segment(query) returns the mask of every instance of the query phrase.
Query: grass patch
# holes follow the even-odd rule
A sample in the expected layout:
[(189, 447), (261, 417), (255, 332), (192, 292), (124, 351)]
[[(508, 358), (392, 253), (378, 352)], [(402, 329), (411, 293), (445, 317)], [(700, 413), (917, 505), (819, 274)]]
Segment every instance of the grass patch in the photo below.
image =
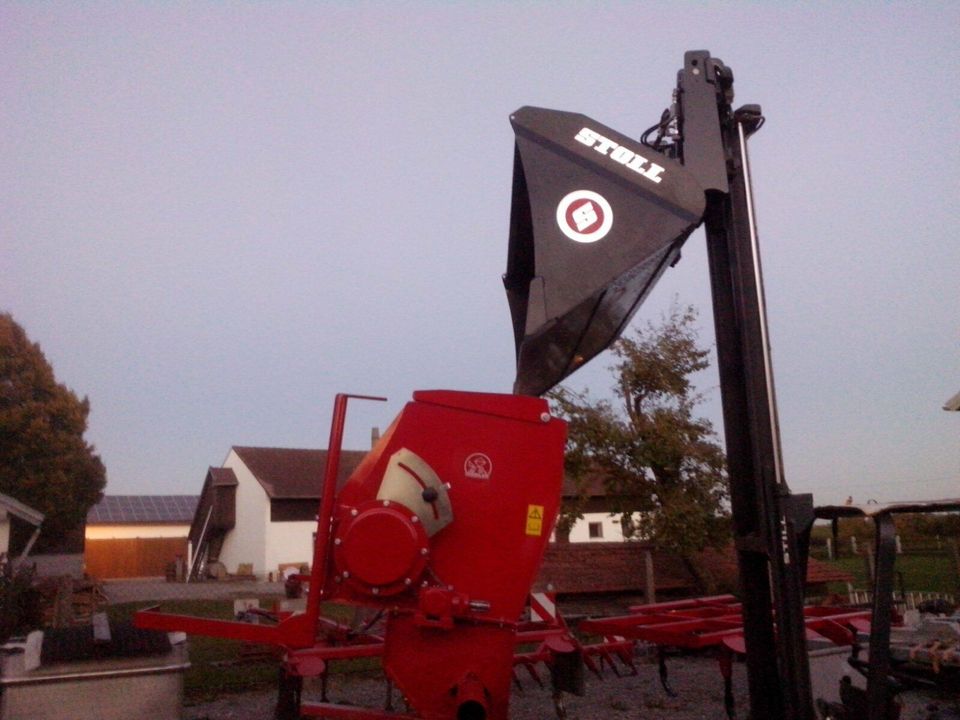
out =
[[(279, 669), (279, 658), (259, 658), (243, 659), (243, 645), (240, 641), (191, 635), (189, 639), (189, 657), (191, 666), (184, 675), (184, 702), (189, 705), (210, 701), (223, 694), (247, 692), (253, 690), (267, 690), (276, 687)], [(165, 601), (160, 609), (167, 613), (228, 620), (233, 619), (233, 599), (215, 600), (187, 600)], [(378, 673), (380, 666), (377, 659), (361, 658), (356, 660), (338, 661), (331, 666), (331, 674), (355, 674), (372, 675)], [(140, 602), (111, 605), (106, 609), (111, 622), (131, 621), (135, 612), (144, 608), (146, 604)], [(352, 617), (354, 609), (332, 604), (324, 606), (323, 613), (344, 623)], [(259, 597), (261, 607), (270, 608), (275, 597)]]
[[(895, 563), (895, 573), (902, 573), (902, 588), (908, 591), (956, 593), (958, 588), (958, 580), (952, 557), (946, 554), (905, 554), (897, 556)], [(828, 561), (829, 565), (854, 575), (854, 588), (863, 589), (870, 587), (864, 556), (846, 556), (834, 561)], [(846, 593), (846, 586), (841, 583), (831, 584), (831, 592)], [(895, 590), (901, 590), (900, 576), (895, 574)]]
[[(194, 704), (211, 700), (224, 693), (235, 693), (274, 687), (277, 680), (278, 664), (276, 660), (253, 661), (228, 665), (217, 665), (238, 660), (241, 656), (241, 642), (193, 635), (189, 639), (189, 657), (191, 665), (184, 675), (184, 694), (186, 704)], [(233, 618), (233, 600), (177, 600), (163, 602), (161, 609), (168, 613), (229, 620)], [(112, 623), (132, 620), (133, 614), (144, 607), (144, 602), (111, 605), (106, 609)], [(270, 607), (274, 598), (260, 598), (261, 607)]]

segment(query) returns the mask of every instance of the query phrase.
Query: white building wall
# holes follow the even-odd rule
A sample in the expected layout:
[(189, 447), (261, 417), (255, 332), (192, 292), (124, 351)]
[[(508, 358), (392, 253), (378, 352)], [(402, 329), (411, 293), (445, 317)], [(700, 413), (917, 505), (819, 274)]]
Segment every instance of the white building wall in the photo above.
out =
[[(622, 542), (626, 540), (624, 536), (619, 514), (602, 513), (585, 513), (583, 518), (576, 521), (571, 529), (569, 542)], [(590, 537), (590, 525), (594, 523), (599, 523), (601, 527), (601, 537)], [(633, 515), (635, 524), (642, 519), (640, 513)], [(552, 536), (551, 541), (556, 539)]]
[(190, 524), (175, 525), (171, 524), (131, 524), (115, 525), (99, 524), (95, 525), (87, 524), (84, 537), (89, 540), (110, 539), (155, 538), (186, 538), (189, 532)]
[(266, 571), (274, 573), (275, 577), (279, 577), (279, 565), (290, 563), (304, 564), (308, 566), (312, 564), (314, 543), (313, 536), (316, 531), (317, 523), (313, 521), (268, 522), (267, 532), (266, 555)]
[(265, 576), (270, 570), (266, 563), (266, 528), (269, 521), (269, 504), (266, 492), (255, 477), (238, 456), (232, 448), (222, 467), (233, 469), (238, 482), (236, 490), (236, 527), (227, 533), (220, 554), (220, 559), (229, 573), (236, 573), (240, 563), (249, 563), (253, 565), (253, 573), (259, 577)]
[[(585, 513), (583, 518), (576, 521), (571, 529), (569, 538), (569, 542), (622, 542), (624, 538), (619, 515), (612, 515), (608, 513)], [(590, 523), (600, 523), (602, 537), (590, 537)]]

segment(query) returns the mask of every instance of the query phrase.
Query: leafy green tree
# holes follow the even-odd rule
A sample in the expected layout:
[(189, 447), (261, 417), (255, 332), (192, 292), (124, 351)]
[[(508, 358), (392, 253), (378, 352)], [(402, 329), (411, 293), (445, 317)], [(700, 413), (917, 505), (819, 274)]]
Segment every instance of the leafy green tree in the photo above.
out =
[(717, 545), (729, 537), (725, 457), (709, 421), (694, 414), (702, 399), (692, 384), (692, 375), (709, 367), (708, 351), (700, 346), (694, 324), (697, 316), (694, 307), (675, 308), (657, 325), (649, 323), (632, 337), (621, 338), (612, 348), (616, 361), (611, 367), (616, 401), (590, 399), (588, 392), (578, 393), (562, 387), (549, 394), (560, 414), (570, 425), (565, 468), (581, 489), (580, 498), (564, 508), (559, 525), (561, 532), (582, 515), (587, 488), (602, 481), (610, 511), (620, 516), (626, 535), (650, 540), (686, 559), (707, 545)]
[(94, 448), (84, 440), (90, 403), (86, 397), (81, 400), (69, 389), (56, 381), (53, 371), (38, 344), (29, 341), (26, 334), (9, 313), (0, 313), (0, 491), (41, 512), (46, 516), (36, 549), (40, 551), (55, 546), (65, 537), (75, 534), (89, 508), (101, 498), (105, 482), (105, 468)]

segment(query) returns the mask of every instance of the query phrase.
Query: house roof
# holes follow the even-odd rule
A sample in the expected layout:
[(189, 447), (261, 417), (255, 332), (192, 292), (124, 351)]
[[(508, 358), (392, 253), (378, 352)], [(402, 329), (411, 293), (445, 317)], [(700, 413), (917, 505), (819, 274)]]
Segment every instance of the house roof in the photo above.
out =
[(567, 498), (576, 498), (582, 494), (586, 497), (601, 498), (608, 496), (604, 483), (603, 476), (598, 472), (589, 475), (579, 482), (569, 475), (565, 473), (562, 485), (562, 497)]
[[(318, 499), (323, 485), (327, 459), (327, 450), (253, 447), (234, 446), (233, 449), (258, 480), (271, 499)], [(341, 450), (337, 486), (341, 487), (366, 455), (368, 451)]]
[(149, 523), (154, 524), (186, 524), (192, 521), (199, 498), (195, 495), (107, 495), (87, 512), (87, 524)]
[(210, 467), (208, 470), (211, 484), (218, 487), (229, 486), (236, 486), (238, 481), (232, 468), (218, 468)]

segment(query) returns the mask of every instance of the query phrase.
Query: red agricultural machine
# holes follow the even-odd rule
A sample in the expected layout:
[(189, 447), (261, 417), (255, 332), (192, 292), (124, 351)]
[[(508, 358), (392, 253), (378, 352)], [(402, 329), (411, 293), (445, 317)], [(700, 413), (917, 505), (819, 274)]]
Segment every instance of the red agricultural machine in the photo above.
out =
[[(870, 613), (804, 612), (803, 589), (809, 531), (815, 517), (811, 496), (791, 494), (783, 477), (756, 229), (753, 216), (746, 139), (764, 123), (756, 104), (733, 110), (733, 74), (721, 61), (703, 51), (686, 53), (670, 109), (637, 141), (582, 115), (524, 106), (511, 116), (516, 142), (506, 286), (518, 353), (514, 395), (438, 391), (418, 392), (341, 489), (326, 481), (322, 494), (305, 612), (277, 615), (274, 624), (254, 624), (140, 612), (139, 626), (273, 644), (282, 652), (278, 718), (307, 716), (345, 719), (506, 720), (514, 672), (538, 677), (537, 665), (548, 665), (556, 697), (583, 689), (584, 668), (599, 673), (604, 666), (633, 669), (633, 641), (717, 649), (726, 679), (732, 652), (746, 655), (751, 716), (757, 720), (812, 720), (815, 716), (807, 661), (807, 639), (812, 634), (853, 646)], [(742, 597), (636, 609), (630, 616), (589, 622), (583, 628), (603, 640), (585, 647), (555, 614), (536, 623), (520, 620), (559, 509), (566, 428), (540, 396), (615, 341), (663, 272), (679, 259), (682, 243), (702, 223), (708, 242), (734, 529)], [(330, 660), (379, 656), (387, 678), (405, 698), (408, 710), (362, 708), (300, 698), (303, 677), (325, 677)], [(867, 689), (847, 718), (891, 718), (890, 666), (883, 647), (889, 633), (889, 604), (871, 636)], [(349, 627), (322, 616), (321, 602), (372, 608), (375, 617), (362, 627)], [(335, 403), (325, 478), (336, 478), (348, 395)]]

